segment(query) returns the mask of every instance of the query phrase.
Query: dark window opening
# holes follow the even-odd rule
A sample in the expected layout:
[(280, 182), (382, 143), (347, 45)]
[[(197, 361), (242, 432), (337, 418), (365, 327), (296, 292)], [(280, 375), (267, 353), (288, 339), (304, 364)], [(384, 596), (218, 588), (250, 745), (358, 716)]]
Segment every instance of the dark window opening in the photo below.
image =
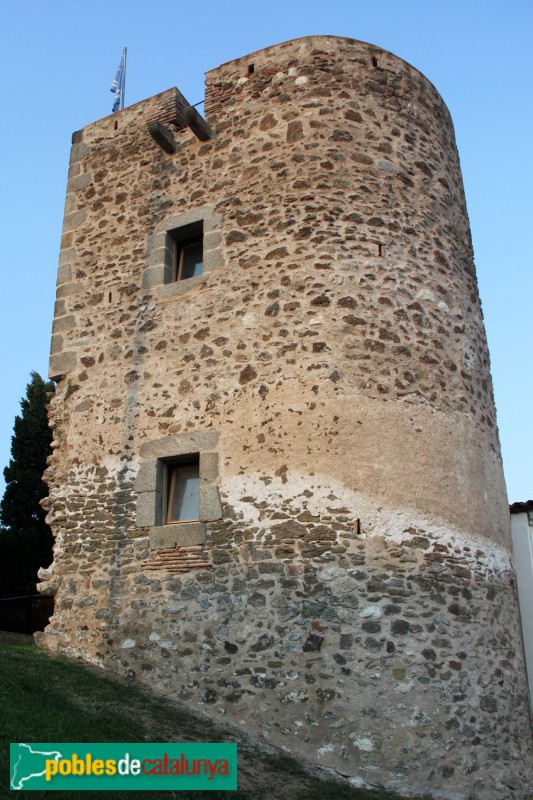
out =
[(203, 274), (203, 222), (188, 225), (171, 232), (170, 233), (174, 251), (173, 258), (173, 280), (178, 281), (183, 280)]
[(167, 499), (165, 513), (165, 523), (170, 524), (188, 521), (194, 521), (199, 519), (199, 455), (167, 466)]
[(203, 244), (201, 239), (196, 240), (180, 245), (176, 261), (176, 280), (182, 280), (202, 274), (203, 268)]
[(255, 67), (253, 63), (252, 63), (248, 65), (248, 75), (250, 75), (254, 73), (255, 69)]
[(376, 57), (374, 55), (372, 58), (372, 65), (374, 68), (378, 67), (378, 61)]

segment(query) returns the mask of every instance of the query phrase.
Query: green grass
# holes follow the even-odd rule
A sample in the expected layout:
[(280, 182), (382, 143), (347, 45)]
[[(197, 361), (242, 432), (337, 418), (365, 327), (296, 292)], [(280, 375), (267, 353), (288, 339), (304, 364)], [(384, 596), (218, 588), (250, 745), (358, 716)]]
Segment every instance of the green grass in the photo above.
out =
[[(33, 647), (0, 645), (0, 732), (4, 745), (0, 750), (0, 798), (17, 797), (34, 800), (35, 794), (27, 791), (9, 792), (9, 742), (134, 742), (195, 741), (200, 742), (235, 741), (236, 732), (188, 713), (160, 698), (144, 693), (134, 685), (118, 681), (76, 662), (60, 657), (53, 657)], [(253, 747), (244, 739), (238, 740), (239, 766), (239, 790), (234, 792), (215, 791), (115, 791), (109, 794), (111, 800), (149, 800), (156, 798), (191, 800), (226, 798), (232, 800), (379, 800), (396, 800), (396, 796), (385, 792), (377, 793), (353, 789), (343, 783), (322, 780), (307, 773), (299, 762), (285, 755), (273, 755)], [(45, 798), (89, 800), (92, 796), (102, 798), (103, 792), (51, 790), (46, 793)]]

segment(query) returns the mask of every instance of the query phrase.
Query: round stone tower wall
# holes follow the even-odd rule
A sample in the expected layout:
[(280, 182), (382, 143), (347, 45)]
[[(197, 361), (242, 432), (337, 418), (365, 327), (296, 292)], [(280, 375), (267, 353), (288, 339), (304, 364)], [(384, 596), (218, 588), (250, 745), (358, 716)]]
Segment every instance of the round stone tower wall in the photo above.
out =
[[(417, 70), (383, 50), (348, 38), (309, 37), (258, 51), (207, 73), (203, 142), (182, 122), (182, 95), (172, 89), (85, 128), (74, 136), (49, 374), (59, 381), (51, 409), (55, 450), (47, 473), (49, 518), (56, 537), (54, 564), (43, 575), (43, 587), (56, 593), (56, 612), (42, 639), (45, 645), (107, 666), (359, 782), (453, 798), (527, 797), (531, 763), (531, 740), (510, 549), (509, 522), (489, 368), (461, 176), (450, 115), (435, 89)], [(200, 462), (199, 520), (165, 525), (169, 468), (192, 455)], [(181, 240), (200, 230), (203, 241), (204, 274), (175, 282), (171, 260)]]

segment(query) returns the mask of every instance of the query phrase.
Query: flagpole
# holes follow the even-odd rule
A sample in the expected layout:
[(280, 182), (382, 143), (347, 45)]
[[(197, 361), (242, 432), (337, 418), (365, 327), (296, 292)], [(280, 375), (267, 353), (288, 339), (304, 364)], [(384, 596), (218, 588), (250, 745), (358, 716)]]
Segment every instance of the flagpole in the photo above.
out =
[(123, 50), (123, 61), (124, 65), (123, 80), (123, 88), (121, 102), (121, 109), (125, 108), (124, 107), (125, 96), (126, 76), (126, 64), (127, 50), (126, 46)]

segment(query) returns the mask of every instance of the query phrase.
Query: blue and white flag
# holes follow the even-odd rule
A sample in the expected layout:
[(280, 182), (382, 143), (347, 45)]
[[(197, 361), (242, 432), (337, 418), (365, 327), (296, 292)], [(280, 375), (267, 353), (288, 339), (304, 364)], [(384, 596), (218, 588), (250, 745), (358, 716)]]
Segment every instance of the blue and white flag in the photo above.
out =
[(122, 101), (123, 99), (124, 86), (125, 82), (126, 53), (126, 49), (124, 49), (121, 60), (114, 79), (109, 90), (115, 94), (115, 98), (112, 109), (112, 112), (116, 112), (120, 110), (123, 105)]

